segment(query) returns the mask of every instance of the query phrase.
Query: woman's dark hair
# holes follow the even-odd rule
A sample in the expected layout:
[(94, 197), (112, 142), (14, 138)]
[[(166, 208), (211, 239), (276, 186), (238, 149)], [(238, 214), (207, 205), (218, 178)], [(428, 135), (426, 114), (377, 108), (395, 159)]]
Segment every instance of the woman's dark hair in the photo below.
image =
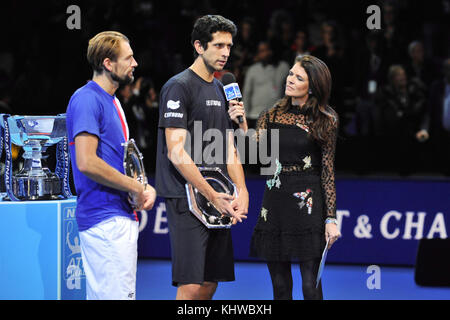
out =
[[(314, 56), (306, 55), (302, 55), (295, 58), (295, 63), (299, 63), (304, 69), (308, 76), (309, 88), (310, 93), (308, 99), (302, 109), (305, 114), (307, 123), (311, 130), (311, 135), (321, 143), (325, 143), (329, 140), (329, 135), (338, 125), (338, 114), (328, 105), (331, 89), (332, 81), (330, 71), (324, 62)], [(291, 96), (284, 96), (277, 104), (282, 112), (287, 111), (291, 104)]]
[[(230, 32), (233, 38), (237, 32), (237, 28), (234, 23), (230, 20), (223, 17), (219, 15), (205, 15), (197, 20), (194, 25), (193, 30), (191, 34), (191, 44), (194, 45), (195, 40), (199, 40), (203, 48), (206, 50), (209, 42), (212, 41), (212, 34), (219, 31), (224, 32)], [(194, 57), (196, 58), (198, 55), (194, 47)]]

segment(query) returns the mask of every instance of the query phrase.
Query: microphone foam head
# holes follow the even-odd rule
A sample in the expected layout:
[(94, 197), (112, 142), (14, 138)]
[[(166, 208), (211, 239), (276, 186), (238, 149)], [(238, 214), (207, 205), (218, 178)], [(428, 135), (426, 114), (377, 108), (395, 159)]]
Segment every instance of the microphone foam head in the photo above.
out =
[(236, 82), (236, 78), (235, 77), (232, 73), (228, 72), (224, 74), (223, 75), (221, 81), (224, 86), (225, 86), (231, 83), (235, 83)]

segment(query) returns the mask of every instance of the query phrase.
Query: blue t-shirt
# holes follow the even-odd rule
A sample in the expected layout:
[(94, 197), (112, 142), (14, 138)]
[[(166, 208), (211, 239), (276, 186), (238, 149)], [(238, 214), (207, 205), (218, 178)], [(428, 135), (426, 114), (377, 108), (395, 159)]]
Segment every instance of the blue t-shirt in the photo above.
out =
[(76, 162), (74, 139), (78, 134), (85, 132), (98, 137), (97, 155), (107, 163), (120, 172), (124, 174), (123, 161), (124, 150), (121, 144), (125, 142), (126, 126), (124, 115), (120, 119), (119, 112), (120, 108), (115, 106), (114, 100), (118, 105), (118, 100), (104, 90), (94, 81), (89, 81), (86, 85), (78, 89), (72, 96), (69, 102), (66, 115), (67, 129), (74, 181), (77, 194), (77, 202), (76, 215), (79, 232), (85, 230), (99, 223), (114, 216), (122, 216), (137, 219), (128, 201), (128, 193), (111, 188), (95, 182), (79, 171)]

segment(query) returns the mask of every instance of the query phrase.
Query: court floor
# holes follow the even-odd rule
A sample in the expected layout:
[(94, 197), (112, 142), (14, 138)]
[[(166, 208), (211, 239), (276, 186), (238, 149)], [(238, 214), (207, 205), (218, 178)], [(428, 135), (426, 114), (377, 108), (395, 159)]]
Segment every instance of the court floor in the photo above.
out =
[[(376, 273), (368, 266), (342, 265), (326, 265), (323, 273), (322, 282), (324, 299), (329, 300), (450, 300), (450, 287), (421, 287), (414, 283), (414, 268), (380, 266), (377, 282), (374, 277)], [(218, 300), (272, 300), (272, 289), (268, 271), (265, 263), (255, 262), (237, 262), (235, 266), (236, 281), (227, 283), (220, 283), (214, 298)], [(136, 296), (138, 300), (173, 300), (176, 294), (176, 288), (171, 285), (171, 260), (139, 259), (138, 263)], [(294, 284), (294, 299), (302, 299), (300, 273), (298, 264), (293, 264), (292, 268)]]

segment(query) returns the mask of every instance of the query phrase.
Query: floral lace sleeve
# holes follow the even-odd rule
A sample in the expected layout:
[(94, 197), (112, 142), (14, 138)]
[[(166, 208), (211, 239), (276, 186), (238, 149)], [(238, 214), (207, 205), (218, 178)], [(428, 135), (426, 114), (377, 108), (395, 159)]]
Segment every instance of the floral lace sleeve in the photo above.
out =
[(336, 199), (335, 176), (334, 164), (337, 133), (337, 127), (334, 127), (330, 135), (328, 140), (322, 147), (322, 160), (321, 179), (322, 187), (324, 191), (325, 198), (326, 212), (326, 216), (336, 218)]

